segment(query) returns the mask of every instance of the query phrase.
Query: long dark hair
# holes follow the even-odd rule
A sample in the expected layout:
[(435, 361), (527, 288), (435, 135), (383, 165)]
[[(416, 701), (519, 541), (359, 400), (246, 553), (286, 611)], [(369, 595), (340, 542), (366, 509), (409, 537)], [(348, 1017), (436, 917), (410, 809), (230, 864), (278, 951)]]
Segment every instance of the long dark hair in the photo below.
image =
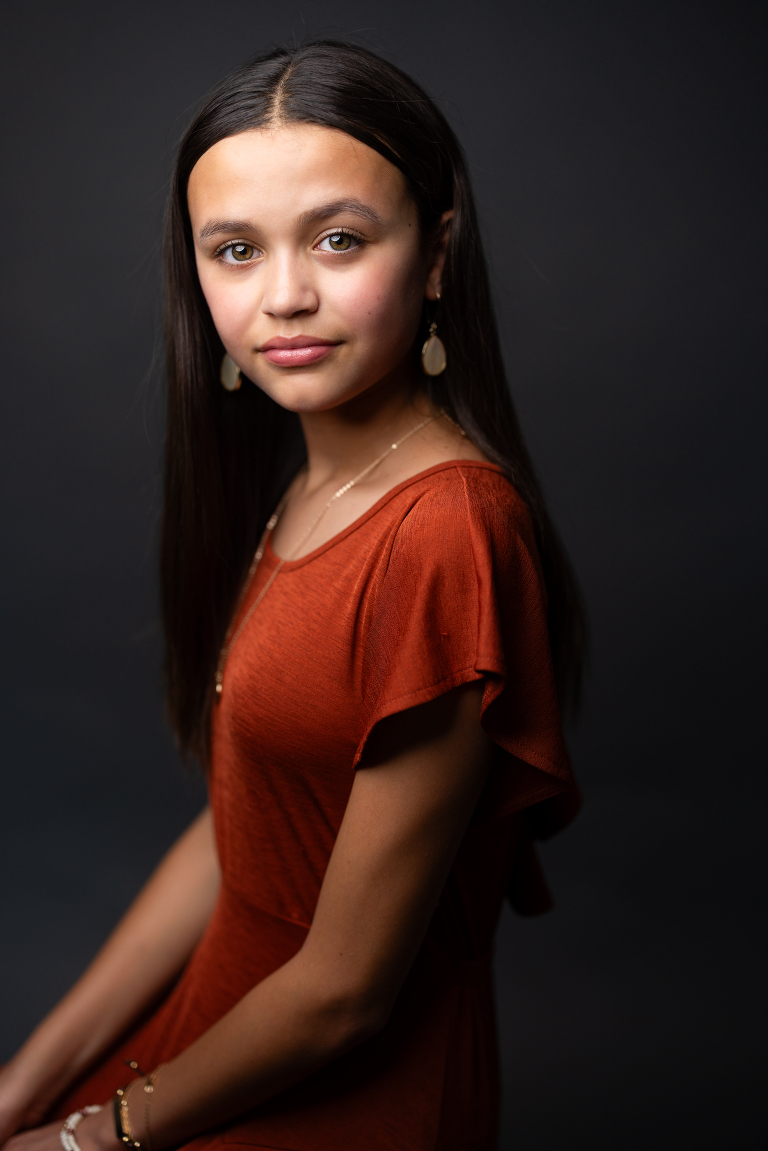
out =
[(400, 170), (418, 210), (423, 238), (434, 237), (444, 210), (454, 211), (442, 283), (439, 328), (447, 349), (448, 367), (441, 377), (423, 382), (430, 399), (454, 418), (489, 459), (503, 468), (530, 509), (547, 587), (550, 639), (561, 701), (578, 691), (584, 632), (582, 604), (570, 566), (552, 524), (515, 413), (505, 375), (471, 187), (461, 147), (443, 115), (423, 90), (399, 69), (361, 47), (326, 40), (291, 49), (277, 49), (232, 73), (221, 83), (194, 120), (181, 142), (172, 182), (165, 228), (165, 324), (168, 394), (161, 563), (162, 604), (165, 632), (168, 715), (181, 749), (206, 764), (214, 672), (234, 604), (260, 534), (285, 484), (302, 461), (304, 449), (298, 418), (251, 385), (229, 394), (217, 380), (224, 350), (198, 283), (187, 202), (187, 182), (197, 160), (219, 140), (275, 121), (309, 123), (342, 130), (376, 150)]

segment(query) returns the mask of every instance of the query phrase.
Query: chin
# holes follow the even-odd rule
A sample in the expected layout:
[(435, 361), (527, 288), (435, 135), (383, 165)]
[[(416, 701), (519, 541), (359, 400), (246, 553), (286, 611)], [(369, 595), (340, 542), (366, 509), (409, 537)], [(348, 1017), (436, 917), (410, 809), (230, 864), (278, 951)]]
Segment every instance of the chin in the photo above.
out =
[(373, 382), (351, 383), (347, 386), (339, 386), (338, 379), (332, 381), (319, 378), (319, 374), (296, 370), (296, 374), (277, 380), (256, 379), (254, 382), (279, 405), (287, 410), (300, 414), (328, 411), (354, 399), (373, 386)]

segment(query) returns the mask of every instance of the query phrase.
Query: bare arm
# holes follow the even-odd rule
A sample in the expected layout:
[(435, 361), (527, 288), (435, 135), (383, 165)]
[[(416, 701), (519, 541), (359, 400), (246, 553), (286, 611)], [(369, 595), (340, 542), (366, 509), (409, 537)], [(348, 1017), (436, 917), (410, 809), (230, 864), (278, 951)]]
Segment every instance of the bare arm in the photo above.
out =
[(219, 872), (210, 812), (207, 808), (174, 845), (80, 980), (47, 1017), (0, 1075), (0, 1144), (19, 1127), (36, 1123), (57, 1096), (87, 1068), (172, 980), (188, 958), (209, 919), (218, 892)]
[[(251, 990), (229, 1013), (163, 1069), (152, 1103), (152, 1143), (157, 1149), (177, 1144), (259, 1103), (378, 1031), (386, 1022), (403, 981), (417, 953), (456, 852), (485, 781), (491, 756), (489, 742), (479, 726), (482, 685), (473, 684), (381, 724), (365, 764), (358, 772), (322, 889), (314, 920), (302, 949), (287, 963)], [(117, 1151), (118, 1145), (108, 1109), (83, 1121), (77, 1137), (83, 1151)], [(13, 1139), (6, 1151), (56, 1151), (56, 1128), (42, 1128)], [(129, 1103), (135, 1130), (143, 1129), (142, 1092), (133, 1091)]]

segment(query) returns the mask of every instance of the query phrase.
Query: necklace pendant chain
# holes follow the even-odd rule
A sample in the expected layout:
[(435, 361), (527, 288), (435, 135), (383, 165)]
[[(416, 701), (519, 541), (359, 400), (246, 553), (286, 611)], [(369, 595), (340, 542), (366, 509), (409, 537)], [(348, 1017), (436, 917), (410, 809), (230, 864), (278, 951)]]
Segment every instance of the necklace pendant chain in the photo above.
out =
[[(228, 657), (240, 636), (285, 563), (289, 562), (310, 536), (332, 504), (363, 479), (406, 441), (436, 419), (432, 414), (421, 421), (396, 442), (391, 444), (386, 450), (352, 479), (340, 487), (328, 500), (285, 557), (280, 558), (275, 568), (236, 630), (231, 635), (231, 625), (227, 632), (214, 677), (215, 701), (219, 701), (223, 692), (223, 675)], [(232, 619), (236, 618), (263, 555), (268, 535), (274, 530), (287, 503), (288, 495), (288, 490), (267, 522), (242, 588)]]

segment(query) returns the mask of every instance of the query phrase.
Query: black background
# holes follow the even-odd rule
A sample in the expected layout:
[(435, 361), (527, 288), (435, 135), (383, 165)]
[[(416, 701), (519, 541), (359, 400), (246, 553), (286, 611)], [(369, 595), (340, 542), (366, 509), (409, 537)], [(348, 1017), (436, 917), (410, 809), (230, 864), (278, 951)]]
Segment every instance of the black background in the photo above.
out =
[(764, 253), (759, 7), (740, 3), (416, 2), (34, 2), (3, 7), (2, 404), (2, 691), (0, 1057), (5, 1059), (83, 967), (156, 860), (201, 804), (201, 789), (179, 767), (162, 719), (155, 572), (163, 393), (157, 368), (160, 220), (174, 146), (202, 94), (229, 68), (272, 43), (319, 33), (354, 37), (405, 68), (437, 96), (468, 152), (481, 211), (514, 393), (553, 508), (583, 583), (592, 616), (593, 654), (584, 719), (571, 742), (588, 803), (575, 827), (543, 851), (559, 907), (541, 920), (502, 919), (497, 967), (505, 1088), (502, 1147), (527, 1150), (761, 1147), (758, 931), (758, 850), (764, 835), (764, 580), (761, 485), (766, 409), (759, 342), (766, 302), (758, 272)]

